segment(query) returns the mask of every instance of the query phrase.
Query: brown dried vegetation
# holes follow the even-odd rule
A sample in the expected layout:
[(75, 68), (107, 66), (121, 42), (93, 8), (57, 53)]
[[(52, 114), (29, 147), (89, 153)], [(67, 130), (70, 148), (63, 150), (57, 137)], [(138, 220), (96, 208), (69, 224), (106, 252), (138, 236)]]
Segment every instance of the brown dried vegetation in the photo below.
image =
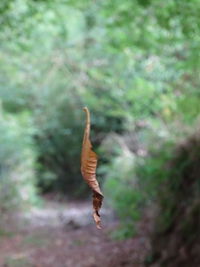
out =
[(92, 190), (93, 192), (93, 207), (94, 211), (93, 216), (96, 223), (98, 229), (101, 229), (100, 221), (101, 222), (100, 218), (99, 211), (101, 207), (103, 198), (103, 195), (100, 189), (99, 184), (96, 178), (97, 157), (96, 153), (92, 150), (92, 145), (90, 139), (90, 115), (89, 111), (87, 107), (85, 107), (84, 110), (86, 113), (86, 124), (83, 141), (82, 147), (81, 164), (81, 172), (83, 177)]

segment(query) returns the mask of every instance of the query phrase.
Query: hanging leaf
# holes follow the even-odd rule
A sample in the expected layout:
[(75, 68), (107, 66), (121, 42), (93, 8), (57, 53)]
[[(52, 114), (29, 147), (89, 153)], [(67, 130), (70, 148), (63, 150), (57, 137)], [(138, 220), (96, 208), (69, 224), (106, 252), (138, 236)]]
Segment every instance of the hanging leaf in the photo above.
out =
[(90, 141), (90, 115), (89, 111), (87, 107), (83, 109), (86, 113), (86, 124), (83, 141), (82, 147), (81, 164), (81, 172), (83, 177), (93, 191), (93, 207), (94, 211), (93, 216), (96, 223), (98, 229), (101, 229), (100, 222), (101, 222), (100, 218), (99, 211), (101, 207), (103, 198), (103, 195), (100, 189), (99, 184), (96, 178), (97, 157), (96, 153), (92, 150), (92, 145)]

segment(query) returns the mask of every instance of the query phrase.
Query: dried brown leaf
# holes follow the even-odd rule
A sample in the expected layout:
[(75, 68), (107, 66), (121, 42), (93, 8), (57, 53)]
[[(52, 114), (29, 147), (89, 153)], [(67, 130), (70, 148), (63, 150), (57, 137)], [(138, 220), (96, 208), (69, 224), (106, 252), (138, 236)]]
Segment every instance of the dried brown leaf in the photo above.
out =
[(98, 229), (102, 229), (101, 228), (100, 222), (101, 222), (100, 218), (99, 211), (101, 207), (103, 198), (103, 195), (100, 189), (99, 184), (96, 178), (97, 157), (96, 153), (92, 150), (92, 145), (90, 141), (90, 113), (87, 107), (85, 107), (84, 110), (86, 113), (86, 125), (84, 133), (83, 144), (82, 144), (81, 165), (81, 172), (83, 177), (92, 190), (93, 192), (93, 209), (94, 211), (93, 216), (96, 223)]

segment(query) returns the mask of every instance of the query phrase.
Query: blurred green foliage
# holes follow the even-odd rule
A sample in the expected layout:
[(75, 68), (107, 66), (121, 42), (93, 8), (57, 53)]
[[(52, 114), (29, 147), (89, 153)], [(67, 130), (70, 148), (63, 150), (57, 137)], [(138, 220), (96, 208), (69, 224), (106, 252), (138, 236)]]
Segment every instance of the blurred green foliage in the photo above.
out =
[(23, 116), (16, 118), (14, 116), (6, 115), (1, 110), (0, 115), (0, 129), (1, 133), (0, 146), (0, 191), (0, 207), (1, 215), (8, 211), (15, 211), (21, 207), (21, 206), (26, 207), (31, 205), (36, 202), (35, 192), (34, 173), (35, 153), (33, 149), (33, 145), (31, 137), (31, 126), (30, 129), (25, 121), (25, 116)]
[[(200, 80), (199, 70), (200, 64), (199, 52), (200, 34), (200, 23), (199, 19), (200, 1), (174, 0), (165, 1), (137, 0), (112, 1), (70, 0), (55, 1), (33, 0), (2, 0), (0, 4), (1, 23), (0, 30), (0, 96), (4, 121), (1, 126), (2, 135), (1, 144), (1, 168), (6, 170), (6, 175), (2, 174), (0, 185), (2, 189), (5, 181), (9, 186), (15, 166), (22, 166), (16, 179), (30, 175), (31, 179), (24, 178), (34, 191), (34, 182), (38, 185), (40, 192), (59, 191), (69, 195), (83, 195), (86, 189), (80, 174), (80, 154), (84, 124), (83, 106), (87, 105), (92, 113), (92, 140), (96, 149), (98, 148), (102, 160), (100, 172), (106, 177), (104, 186), (107, 197), (119, 212), (120, 217), (128, 223), (138, 217), (137, 209), (141, 204), (142, 185), (138, 182), (136, 169), (142, 164), (146, 180), (155, 169), (161, 182), (160, 156), (149, 163), (149, 149), (153, 144), (157, 149), (167, 140), (175, 140), (177, 136), (184, 135), (197, 122), (200, 109), (200, 92), (198, 87)], [(117, 146), (110, 133), (117, 133), (126, 143), (125, 153), (123, 145)], [(111, 144), (104, 151), (102, 141), (110, 138)], [(10, 196), (10, 201), (15, 201), (13, 197), (19, 190), (16, 184), (12, 184), (15, 193)], [(8, 158), (10, 167), (6, 167)], [(18, 157), (16, 163), (16, 150)]]

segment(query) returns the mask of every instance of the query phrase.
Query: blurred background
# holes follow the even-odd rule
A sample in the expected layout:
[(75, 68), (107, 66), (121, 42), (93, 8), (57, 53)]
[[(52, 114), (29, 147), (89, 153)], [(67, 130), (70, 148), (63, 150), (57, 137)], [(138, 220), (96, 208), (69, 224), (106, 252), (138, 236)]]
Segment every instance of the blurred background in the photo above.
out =
[[(200, 266), (200, 132), (199, 128), (200, 100), (200, 53), (200, 1), (174, 0), (115, 0), (111, 1), (101, 0), (1, 0), (0, 5), (0, 213), (0, 266), (14, 267), (77, 266), (93, 267), (98, 266), (188, 266), (193, 267)], [(92, 128), (91, 137), (94, 149), (100, 157), (97, 173), (105, 198), (102, 214), (104, 229), (101, 233), (96, 230), (91, 217), (92, 208), (91, 195), (80, 174), (80, 154), (85, 121), (84, 106), (90, 108)]]

